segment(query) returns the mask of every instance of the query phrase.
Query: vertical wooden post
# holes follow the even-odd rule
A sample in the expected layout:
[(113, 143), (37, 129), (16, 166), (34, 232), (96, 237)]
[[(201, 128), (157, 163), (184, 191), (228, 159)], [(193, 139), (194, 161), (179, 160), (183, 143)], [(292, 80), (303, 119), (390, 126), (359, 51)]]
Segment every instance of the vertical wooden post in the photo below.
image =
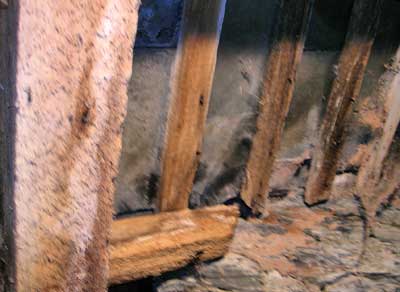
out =
[(108, 260), (107, 244), (112, 218), (113, 179), (116, 175), (121, 143), (121, 125), (126, 111), (127, 83), (131, 72), (133, 39), (136, 32), (138, 0), (103, 0), (81, 1), (72, 0), (58, 1), (18, 0), (12, 2), (14, 33), (15, 37), (12, 41), (11, 88), (2, 107), (8, 118), (2, 116), (6, 131), (6, 153), (2, 152), (2, 156), (6, 155), (9, 163), (3, 168), (7, 172), (5, 197), (13, 202), (7, 206), (14, 210), (12, 227), (15, 271), (15, 277), (12, 281), (15, 291), (105, 291), (107, 286)]
[[(376, 96), (378, 103), (383, 108), (379, 114), (382, 122), (381, 126), (381, 130), (370, 144), (367, 154), (360, 167), (357, 179), (357, 192), (364, 200), (364, 204), (368, 210), (369, 215), (373, 215), (379, 203), (379, 184), (391, 184), (382, 179), (384, 161), (387, 156), (394, 137), (395, 133), (400, 121), (400, 46), (392, 59), (390, 64), (386, 67), (386, 71), (381, 77), (378, 83), (379, 85)], [(393, 190), (397, 187), (400, 182), (400, 177), (394, 183)]]
[(187, 0), (184, 7), (182, 29), (171, 85), (171, 103), (168, 116), (165, 147), (162, 157), (162, 169), (159, 193), (159, 211), (169, 211), (187, 208), (189, 196), (200, 157), (204, 126), (207, 114), (216, 60), (217, 51), (224, 14), (226, 0)]
[(252, 207), (253, 211), (259, 213), (263, 210), (268, 189), (269, 181), (273, 164), (280, 146), (280, 142), (285, 121), (292, 98), (295, 83), (297, 67), (301, 59), (307, 29), (314, 0), (281, 0), (280, 15), (274, 31), (273, 42), (267, 65), (263, 87), (263, 92), (260, 98), (259, 113), (257, 120), (257, 131), (254, 138), (247, 166), (246, 177), (241, 190), (241, 197), (248, 205)]
[(333, 82), (330, 95), (328, 101), (327, 109), (321, 127), (319, 141), (314, 150), (310, 175), (306, 187), (305, 200), (307, 204), (314, 204), (328, 199), (331, 186), (335, 176), (338, 157), (342, 145), (343, 135), (346, 123), (345, 118), (354, 101), (359, 95), (363, 78), (377, 29), (383, 0), (355, 0), (344, 47), (341, 54), (337, 68), (337, 74)]

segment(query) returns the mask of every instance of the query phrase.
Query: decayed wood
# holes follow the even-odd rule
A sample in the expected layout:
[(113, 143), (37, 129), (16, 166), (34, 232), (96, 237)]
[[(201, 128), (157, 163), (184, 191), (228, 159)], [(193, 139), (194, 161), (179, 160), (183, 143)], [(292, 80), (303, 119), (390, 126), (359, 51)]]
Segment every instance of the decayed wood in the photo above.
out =
[(380, 129), (372, 142), (371, 142), (366, 156), (360, 167), (357, 179), (357, 194), (362, 197), (368, 214), (372, 218), (382, 198), (379, 198), (380, 195), (389, 195), (399, 186), (400, 182), (398, 175), (394, 175), (394, 181), (387, 181), (383, 176), (384, 161), (388, 155), (395, 133), (400, 121), (400, 46), (395, 55), (387, 66), (385, 72), (380, 78), (377, 92), (374, 98), (378, 99), (377, 104), (382, 106), (382, 110), (377, 114), (382, 122)]
[(343, 136), (346, 124), (345, 118), (347, 113), (352, 107), (352, 103), (359, 95), (363, 78), (377, 29), (383, 0), (355, 0), (344, 47), (341, 54), (337, 68), (337, 74), (333, 82), (328, 102), (327, 109), (321, 127), (319, 140), (314, 150), (309, 178), (306, 186), (305, 201), (309, 204), (314, 204), (328, 199), (331, 186), (335, 176), (338, 157), (342, 144)]
[(216, 56), (224, 13), (226, 0), (187, 0), (185, 4), (183, 16), (182, 31), (178, 48), (178, 52), (171, 83), (170, 106), (166, 134), (166, 140), (162, 157), (162, 169), (159, 193), (159, 210), (164, 211), (169, 211), (187, 208), (188, 204), (188, 197), (192, 187), (194, 177), (200, 157), (204, 126), (207, 114), (216, 60)]
[(217, 206), (193, 211), (187, 210), (172, 212), (166, 212), (155, 215), (122, 219), (113, 222), (110, 244), (110, 263), (109, 284), (115, 284), (155, 275), (159, 275), (164, 272), (177, 269), (197, 260), (208, 260), (222, 256), (228, 249), (237, 222), (238, 214), (237, 208), (232, 206)]
[(273, 42), (267, 65), (263, 87), (263, 92), (260, 98), (259, 113), (257, 120), (257, 131), (254, 138), (247, 166), (246, 177), (243, 183), (241, 191), (241, 197), (248, 205), (252, 207), (254, 212), (262, 212), (274, 161), (280, 146), (280, 142), (285, 121), (292, 98), (295, 82), (297, 67), (301, 59), (307, 29), (314, 0), (281, 0), (280, 15), (277, 23), (275, 29)]
[(107, 242), (112, 220), (113, 179), (116, 175), (121, 143), (121, 125), (126, 111), (127, 83), (131, 73), (133, 40), (136, 31), (138, 0), (127, 0), (59, 1), (15, 0), (18, 19), (15, 25), (17, 40), (13, 43), (15, 62), (13, 81), (14, 88), (9, 98), (10, 106), (8, 110), (16, 114), (11, 120), (16, 131), (10, 134), (8, 142), (13, 152), (11, 171), (14, 178), (12, 192), (15, 214), (14, 234), (16, 275), (14, 281), (16, 291), (105, 291), (107, 287), (108, 255)]

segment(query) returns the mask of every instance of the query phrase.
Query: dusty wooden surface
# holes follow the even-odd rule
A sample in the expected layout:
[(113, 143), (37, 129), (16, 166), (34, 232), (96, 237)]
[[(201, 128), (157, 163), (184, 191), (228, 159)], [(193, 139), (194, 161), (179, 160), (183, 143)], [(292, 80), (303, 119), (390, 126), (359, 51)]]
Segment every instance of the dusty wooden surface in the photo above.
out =
[(164, 272), (177, 269), (198, 260), (208, 260), (222, 256), (228, 250), (238, 218), (238, 212), (237, 207), (217, 206), (208, 208), (195, 210), (185, 210), (173, 212), (166, 212), (154, 215), (121, 219), (113, 222), (110, 243), (110, 265), (109, 284), (116, 284), (150, 276), (159, 275)]
[(15, 12), (14, 28), (17, 38), (13, 43), (14, 61), (12, 70), (13, 88), (7, 99), (9, 103), (7, 111), (10, 115), (7, 144), (12, 155), (9, 169), (12, 189), (6, 195), (13, 196), (15, 260), (16, 277), (12, 280), (17, 291), (105, 291), (107, 286), (108, 259), (107, 242), (112, 219), (113, 179), (116, 175), (121, 143), (121, 125), (125, 115), (127, 82), (130, 76), (132, 63), (132, 47), (136, 29), (138, 1), (125, 0), (55, 1), (20, 0), (12, 2), (18, 6), (10, 8)]
[(246, 177), (241, 190), (241, 196), (248, 206), (252, 207), (254, 212), (262, 212), (266, 196), (268, 192), (269, 182), (274, 161), (280, 146), (280, 142), (285, 121), (288, 112), (292, 97), (296, 78), (296, 70), (302, 55), (307, 27), (310, 17), (312, 6), (314, 1), (310, 0), (281, 0), (280, 5), (281, 11), (275, 29), (273, 43), (267, 65), (263, 87), (263, 92), (260, 98), (259, 105), (259, 114), (257, 120), (257, 131), (254, 137), (246, 171)]
[(305, 201), (309, 204), (314, 204), (328, 199), (332, 183), (335, 176), (338, 157), (342, 145), (346, 124), (346, 115), (352, 107), (353, 102), (359, 95), (366, 67), (374, 40), (380, 16), (383, 0), (355, 0), (344, 47), (338, 62), (336, 76), (333, 82), (328, 102), (327, 109), (321, 127), (319, 140), (314, 150), (310, 175), (306, 186)]
[(169, 110), (164, 151), (162, 157), (162, 169), (159, 193), (159, 210), (164, 211), (169, 211), (187, 208), (189, 196), (200, 157), (204, 126), (207, 114), (216, 60), (217, 51), (225, 7), (226, 0), (190, 0), (185, 2), (183, 16), (182, 29), (174, 71), (172, 75), (170, 99), (171, 104)]
[[(390, 147), (392, 143), (395, 133), (400, 121), (400, 47), (389, 64), (386, 65), (386, 71), (381, 77), (378, 83), (378, 89), (376, 93), (377, 104), (382, 106), (378, 113), (381, 123), (380, 130), (375, 138), (370, 144), (366, 155), (360, 167), (357, 179), (357, 194), (363, 199), (364, 205), (370, 218), (374, 218), (375, 213), (383, 200), (394, 192), (394, 190), (400, 186), (400, 172), (395, 173), (388, 176), (384, 174), (384, 163), (388, 156)], [(399, 169), (398, 165), (395, 169)]]

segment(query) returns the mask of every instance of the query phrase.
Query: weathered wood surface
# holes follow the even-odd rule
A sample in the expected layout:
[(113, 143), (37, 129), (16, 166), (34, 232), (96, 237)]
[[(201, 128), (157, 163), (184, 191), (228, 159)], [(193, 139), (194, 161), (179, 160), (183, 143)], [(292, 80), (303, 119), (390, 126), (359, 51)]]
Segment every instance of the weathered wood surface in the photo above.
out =
[(248, 206), (252, 207), (254, 212), (262, 212), (269, 186), (269, 181), (274, 161), (279, 150), (282, 133), (292, 97), (295, 83), (297, 67), (301, 59), (307, 29), (314, 0), (281, 0), (280, 15), (277, 23), (275, 29), (271, 51), (268, 59), (262, 93), (259, 103), (259, 114), (257, 120), (257, 131), (254, 137), (249, 159), (247, 164), (246, 177), (243, 183), (241, 191), (241, 197)]
[(228, 250), (230, 241), (232, 239), (238, 216), (238, 208), (231, 206), (218, 206), (195, 210), (185, 210), (173, 212), (165, 212), (155, 215), (129, 218), (117, 220), (113, 222), (110, 244), (110, 269), (109, 284), (115, 284), (155, 275), (159, 275), (164, 272), (177, 269), (197, 260), (208, 260), (222, 256)]
[(7, 170), (13, 180), (5, 183), (12, 188), (5, 195), (13, 200), (15, 262), (11, 265), (16, 267), (15, 279), (11, 279), (17, 291), (105, 291), (107, 287), (108, 257), (107, 242), (112, 221), (114, 181), (121, 144), (121, 125), (126, 111), (127, 83), (131, 72), (133, 39), (135, 35), (139, 1), (133, 0), (49, 1), (21, 0), (12, 2), (17, 6), (10, 7), (15, 13), (14, 27), (16, 38), (11, 45), (13, 54), (12, 83), (14, 87), (7, 99), (9, 117), (7, 131), (7, 145), (12, 156)]
[(226, 0), (187, 0), (185, 4), (183, 15), (182, 30), (174, 70), (171, 81), (170, 107), (168, 116), (165, 145), (162, 157), (162, 169), (159, 193), (159, 210), (164, 211), (169, 211), (187, 208), (189, 196), (200, 157), (204, 126), (206, 120), (216, 60), (217, 51), (225, 7)]
[[(387, 66), (385, 72), (381, 77), (378, 83), (377, 95), (372, 97), (377, 99), (377, 103), (382, 109), (377, 113), (381, 122), (380, 129), (374, 139), (370, 144), (368, 150), (359, 170), (356, 188), (357, 194), (363, 199), (364, 205), (370, 218), (373, 218), (378, 207), (383, 199), (379, 196), (387, 196), (393, 193), (395, 189), (400, 186), (400, 172), (391, 174), (389, 178), (384, 175), (384, 164), (385, 160), (388, 156), (390, 147), (392, 143), (395, 133), (400, 121), (400, 46), (395, 55)], [(397, 165), (395, 170), (400, 168)]]
[(335, 176), (338, 157), (341, 149), (346, 125), (346, 116), (360, 92), (362, 82), (377, 29), (382, 6), (383, 0), (355, 0), (349, 25), (344, 47), (341, 53), (338, 63), (336, 76), (333, 82), (329, 98), (326, 112), (321, 126), (319, 139), (313, 153), (312, 164), (309, 177), (306, 188), (305, 198), (306, 204), (314, 204), (328, 199), (333, 180)]

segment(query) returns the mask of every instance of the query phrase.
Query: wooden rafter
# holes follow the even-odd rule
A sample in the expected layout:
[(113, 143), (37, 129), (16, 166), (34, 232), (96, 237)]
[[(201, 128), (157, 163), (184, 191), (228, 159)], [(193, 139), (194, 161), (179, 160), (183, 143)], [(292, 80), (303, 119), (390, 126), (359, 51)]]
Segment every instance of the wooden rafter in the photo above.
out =
[(314, 204), (328, 199), (332, 183), (335, 176), (338, 157), (342, 146), (346, 122), (346, 117), (351, 108), (353, 103), (358, 96), (360, 92), (362, 82), (378, 26), (383, 0), (355, 0), (352, 11), (352, 14), (344, 46), (337, 67), (337, 74), (333, 82), (329, 98), (326, 112), (321, 126), (319, 140), (314, 150), (309, 178), (306, 186), (305, 201), (309, 204)]
[(375, 96), (377, 103), (381, 109), (378, 114), (381, 121), (380, 129), (374, 139), (370, 144), (365, 158), (361, 164), (357, 178), (357, 194), (362, 198), (368, 214), (372, 219), (378, 207), (382, 200), (381, 195), (386, 196), (392, 194), (396, 188), (400, 187), (400, 179), (399, 174), (393, 173), (390, 181), (383, 177), (384, 166), (384, 162), (387, 157), (400, 121), (400, 46), (395, 55), (387, 66), (384, 74), (380, 78), (377, 91)]
[(301, 58), (307, 29), (314, 0), (281, 0), (280, 14), (273, 37), (273, 42), (267, 65), (263, 87), (263, 92), (260, 98), (259, 113), (257, 120), (257, 131), (254, 138), (246, 170), (246, 177), (241, 190), (241, 198), (252, 208), (254, 212), (262, 212), (269, 185), (269, 181), (274, 161), (280, 146), (280, 142), (283, 129), (293, 94), (296, 76), (296, 70)]
[(217, 51), (225, 7), (226, 0), (187, 0), (185, 4), (183, 18), (182, 29), (174, 71), (171, 84), (170, 106), (167, 125), (166, 140), (162, 157), (162, 170), (159, 193), (159, 210), (164, 211), (169, 211), (187, 208), (189, 196), (200, 157), (204, 126), (206, 120), (216, 60)]

